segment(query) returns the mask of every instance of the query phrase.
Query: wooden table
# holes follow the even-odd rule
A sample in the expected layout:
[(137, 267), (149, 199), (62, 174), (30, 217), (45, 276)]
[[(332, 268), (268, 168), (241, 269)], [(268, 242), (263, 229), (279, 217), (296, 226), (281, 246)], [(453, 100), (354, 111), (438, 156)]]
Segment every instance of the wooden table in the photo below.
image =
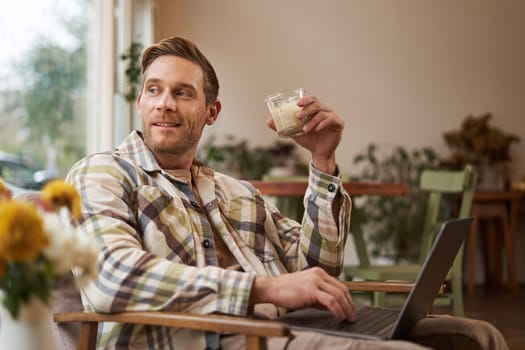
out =
[[(372, 195), (393, 196), (407, 195), (409, 191), (408, 185), (401, 183), (366, 182), (353, 181), (343, 182), (343, 186), (350, 196)], [(250, 181), (263, 195), (274, 196), (304, 196), (307, 186), (307, 181), (293, 181)]]
[[(298, 221), (300, 221), (304, 211), (304, 207), (302, 201), (307, 188), (307, 178), (301, 180), (283, 181), (278, 181), (274, 180), (268, 181), (250, 181), (263, 195), (274, 196), (281, 201), (276, 204), (283, 214)], [(350, 196), (368, 196), (372, 195), (389, 196), (401, 196), (408, 195), (409, 191), (409, 185), (402, 183), (364, 182), (354, 181), (344, 181), (343, 186)], [(360, 229), (361, 221), (359, 215), (359, 211), (353, 211), (350, 230), (356, 229)], [(368, 256), (363, 250), (357, 249), (357, 253), (359, 261), (368, 262)], [(366, 245), (360, 234), (354, 237), (355, 246), (365, 247)]]
[[(302, 201), (308, 185), (307, 178), (294, 178), (293, 180), (281, 181), (277, 180), (259, 181), (250, 181), (263, 195), (277, 197), (277, 205), (283, 214), (298, 221), (301, 219), (304, 209)], [(346, 181), (341, 184), (350, 196), (378, 195), (383, 196), (401, 196), (409, 194), (409, 188), (407, 184), (401, 183), (390, 183), (366, 181), (367, 182), (355, 181)]]
[[(472, 207), (473, 225), (466, 244), (466, 257), (468, 261), (467, 282), (467, 291), (469, 295), (474, 295), (476, 253), (478, 237), (481, 230), (481, 222), (486, 223), (487, 233), (485, 237), (484, 262), (487, 282), (494, 282), (499, 285), (503, 285), (502, 247), (506, 255), (507, 267), (507, 278), (510, 289), (513, 295), (518, 295), (518, 288), (515, 261), (518, 220), (518, 209), (520, 200), (525, 196), (525, 192), (515, 191), (477, 191), (474, 196)], [(500, 230), (493, 230), (496, 222), (500, 224)]]

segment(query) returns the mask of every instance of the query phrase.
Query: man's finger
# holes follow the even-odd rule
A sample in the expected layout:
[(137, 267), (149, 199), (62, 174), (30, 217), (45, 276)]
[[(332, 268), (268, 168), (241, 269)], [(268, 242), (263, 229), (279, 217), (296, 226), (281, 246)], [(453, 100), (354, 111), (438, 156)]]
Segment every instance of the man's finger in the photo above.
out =
[(323, 305), (333, 314), (340, 320), (347, 320), (347, 315), (345, 311), (338, 301), (336, 297), (319, 289), (318, 293), (318, 297), (319, 303)]
[(348, 292), (345, 286), (340, 283), (335, 279), (332, 281), (326, 281), (320, 288), (328, 294), (333, 296), (341, 308), (345, 315), (344, 319), (351, 321), (355, 321), (355, 308), (350, 297)]

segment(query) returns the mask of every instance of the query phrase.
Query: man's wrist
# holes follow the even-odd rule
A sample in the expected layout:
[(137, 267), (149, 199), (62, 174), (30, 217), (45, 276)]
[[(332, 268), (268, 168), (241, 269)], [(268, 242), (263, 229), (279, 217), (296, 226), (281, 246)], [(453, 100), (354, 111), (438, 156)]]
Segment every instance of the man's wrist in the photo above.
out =
[(269, 295), (269, 292), (271, 289), (270, 283), (271, 277), (260, 276), (256, 276), (254, 279), (250, 295), (249, 305), (251, 306), (262, 303), (266, 303), (271, 302)]
[(318, 170), (322, 172), (333, 176), (337, 176), (338, 175), (338, 171), (337, 164), (335, 161), (335, 155), (329, 158), (321, 158), (323, 159), (313, 157), (312, 160), (312, 165)]

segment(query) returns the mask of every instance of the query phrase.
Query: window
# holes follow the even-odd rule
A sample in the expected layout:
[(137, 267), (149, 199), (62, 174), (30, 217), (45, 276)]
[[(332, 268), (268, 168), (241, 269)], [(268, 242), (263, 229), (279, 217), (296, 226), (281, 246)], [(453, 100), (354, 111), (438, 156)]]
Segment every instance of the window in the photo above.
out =
[(121, 59), (121, 55), (127, 52), (132, 44), (138, 43), (140, 47), (144, 47), (153, 41), (153, 34), (154, 22), (153, 17), (155, 0), (94, 0), (93, 43), (91, 47), (90, 60), (88, 65), (90, 74), (93, 78), (88, 89), (92, 95), (90, 108), (88, 110), (87, 137), (87, 154), (109, 149), (119, 144), (128, 133), (133, 129), (139, 128), (140, 122), (137, 115), (135, 102), (126, 100), (125, 96), (128, 91), (128, 83), (125, 75), (126, 63)]
[(139, 126), (135, 103), (127, 101), (124, 97), (128, 84), (124, 72), (127, 64), (120, 57), (134, 42), (143, 47), (151, 42), (153, 37), (153, 0), (16, 0), (3, 7), (0, 13), (0, 48), (3, 53), (0, 58), (0, 150), (10, 156), (23, 158), (50, 176), (64, 176), (73, 163), (87, 154), (111, 148), (118, 144), (131, 129)]
[(28, 159), (52, 176), (61, 176), (80, 157), (85, 153), (85, 136), (84, 127), (86, 115), (86, 62), (87, 34), (90, 23), (86, 14), (90, 5), (90, 0), (16, 0), (3, 7), (0, 16), (0, 46), (2, 54), (0, 58), (0, 150)]

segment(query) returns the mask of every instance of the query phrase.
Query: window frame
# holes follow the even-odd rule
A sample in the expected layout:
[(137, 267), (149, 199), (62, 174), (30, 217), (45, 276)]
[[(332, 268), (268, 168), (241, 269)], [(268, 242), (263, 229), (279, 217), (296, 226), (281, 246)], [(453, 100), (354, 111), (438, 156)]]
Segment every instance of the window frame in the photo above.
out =
[(88, 73), (88, 89), (90, 96), (87, 113), (86, 153), (90, 154), (114, 148), (133, 129), (140, 128), (140, 119), (137, 114), (135, 104), (128, 103), (123, 96), (127, 84), (125, 74), (125, 63), (119, 58), (134, 41), (141, 43), (143, 48), (153, 42), (154, 34), (154, 16), (155, 0), (94, 0), (92, 29), (93, 45), (89, 48)]

